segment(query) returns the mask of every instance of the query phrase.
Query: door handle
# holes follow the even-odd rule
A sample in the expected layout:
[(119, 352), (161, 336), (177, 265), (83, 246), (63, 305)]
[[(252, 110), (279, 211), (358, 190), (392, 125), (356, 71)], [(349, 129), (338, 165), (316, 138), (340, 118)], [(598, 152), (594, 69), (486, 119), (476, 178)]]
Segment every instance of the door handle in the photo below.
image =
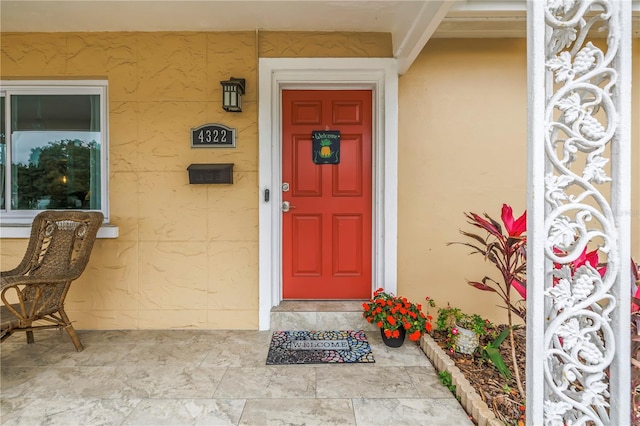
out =
[(282, 210), (283, 212), (287, 212), (291, 209), (295, 209), (297, 207), (290, 205), (290, 201), (283, 201), (282, 204)]

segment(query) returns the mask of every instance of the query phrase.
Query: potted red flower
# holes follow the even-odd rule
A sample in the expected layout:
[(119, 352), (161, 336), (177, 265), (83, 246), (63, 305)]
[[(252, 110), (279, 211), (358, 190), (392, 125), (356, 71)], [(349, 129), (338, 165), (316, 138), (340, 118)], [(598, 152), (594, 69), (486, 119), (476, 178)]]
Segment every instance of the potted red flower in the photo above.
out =
[(363, 303), (363, 317), (370, 323), (377, 325), (380, 329), (383, 340), (388, 346), (395, 347), (401, 346), (404, 341), (406, 335), (408, 335), (410, 340), (418, 342), (423, 334), (432, 330), (431, 315), (425, 315), (422, 311), (422, 306), (408, 301), (406, 297), (397, 296), (386, 292), (381, 288), (374, 292), (373, 297), (369, 302)]

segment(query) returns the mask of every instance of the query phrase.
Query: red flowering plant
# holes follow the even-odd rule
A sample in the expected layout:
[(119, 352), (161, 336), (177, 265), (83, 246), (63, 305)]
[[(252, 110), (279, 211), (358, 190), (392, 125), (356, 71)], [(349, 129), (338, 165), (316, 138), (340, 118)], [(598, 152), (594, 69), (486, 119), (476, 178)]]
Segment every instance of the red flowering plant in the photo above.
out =
[(632, 272), (632, 295), (631, 304), (632, 308), (631, 319), (631, 392), (632, 420), (640, 425), (640, 265), (636, 264), (632, 258), (631, 262)]
[[(481, 216), (473, 212), (465, 213), (468, 223), (484, 232), (480, 234), (460, 230), (461, 234), (469, 238), (471, 242), (456, 242), (447, 244), (461, 244), (472, 249), (471, 254), (480, 254), (498, 270), (501, 276), (501, 281), (486, 276), (479, 281), (468, 281), (468, 284), (480, 290), (494, 292), (503, 300), (507, 312), (512, 360), (515, 370), (515, 377), (520, 394), (524, 396), (524, 389), (517, 366), (513, 328), (512, 313), (518, 316), (526, 322), (526, 308), (523, 301), (526, 297), (526, 210), (518, 219), (514, 218), (511, 206), (503, 204), (501, 214), (502, 225), (487, 214)], [(512, 289), (516, 291), (522, 298), (518, 300), (512, 296)]]
[(502, 207), (501, 217), (504, 227), (498, 222), (485, 213), (483, 217), (475, 213), (465, 213), (468, 223), (484, 231), (486, 235), (481, 235), (460, 230), (461, 234), (470, 238), (472, 242), (447, 243), (449, 244), (461, 244), (473, 249), (471, 254), (480, 254), (497, 268), (502, 278), (502, 283), (486, 276), (481, 281), (471, 281), (467, 283), (478, 289), (497, 293), (504, 302), (508, 310), (526, 321), (526, 309), (523, 303), (512, 298), (511, 289), (515, 290), (522, 298), (526, 300), (526, 211), (518, 218), (514, 220), (512, 208), (504, 203)]
[(362, 304), (364, 310), (363, 316), (369, 323), (373, 323), (383, 330), (386, 337), (399, 337), (400, 333), (399, 328), (403, 328), (411, 341), (418, 341), (425, 332), (431, 332), (432, 328), (432, 315), (425, 315), (422, 311), (422, 306), (408, 301), (406, 297), (396, 296), (380, 288), (375, 291), (371, 300)]

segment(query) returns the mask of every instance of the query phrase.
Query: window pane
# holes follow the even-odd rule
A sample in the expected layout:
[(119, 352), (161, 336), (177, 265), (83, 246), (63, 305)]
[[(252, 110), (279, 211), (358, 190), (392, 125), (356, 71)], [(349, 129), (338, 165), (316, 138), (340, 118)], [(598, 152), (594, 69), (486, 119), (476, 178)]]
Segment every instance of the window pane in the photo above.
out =
[(23, 210), (66, 209), (100, 209), (100, 148), (101, 135), (99, 122), (100, 112), (99, 95), (11, 95), (11, 157), (12, 209)]
[(0, 210), (5, 210), (5, 195), (6, 187), (5, 189), (6, 160), (6, 138), (5, 97), (0, 95)]

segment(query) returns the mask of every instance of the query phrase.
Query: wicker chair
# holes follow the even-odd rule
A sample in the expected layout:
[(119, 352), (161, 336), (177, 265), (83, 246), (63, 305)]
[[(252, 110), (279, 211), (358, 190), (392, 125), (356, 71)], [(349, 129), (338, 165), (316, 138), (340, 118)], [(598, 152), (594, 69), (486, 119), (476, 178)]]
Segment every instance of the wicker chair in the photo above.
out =
[(97, 232), (104, 220), (101, 212), (61, 211), (50, 210), (39, 213), (33, 221), (29, 243), (24, 257), (17, 267), (9, 271), (0, 271), (0, 296), (2, 303), (0, 310), (1, 333), (0, 342), (4, 340), (16, 331), (25, 331), (28, 343), (34, 343), (33, 330), (51, 328), (66, 329), (77, 350), (82, 351), (83, 347), (64, 309), (64, 301), (72, 281), (79, 277), (87, 265)]

